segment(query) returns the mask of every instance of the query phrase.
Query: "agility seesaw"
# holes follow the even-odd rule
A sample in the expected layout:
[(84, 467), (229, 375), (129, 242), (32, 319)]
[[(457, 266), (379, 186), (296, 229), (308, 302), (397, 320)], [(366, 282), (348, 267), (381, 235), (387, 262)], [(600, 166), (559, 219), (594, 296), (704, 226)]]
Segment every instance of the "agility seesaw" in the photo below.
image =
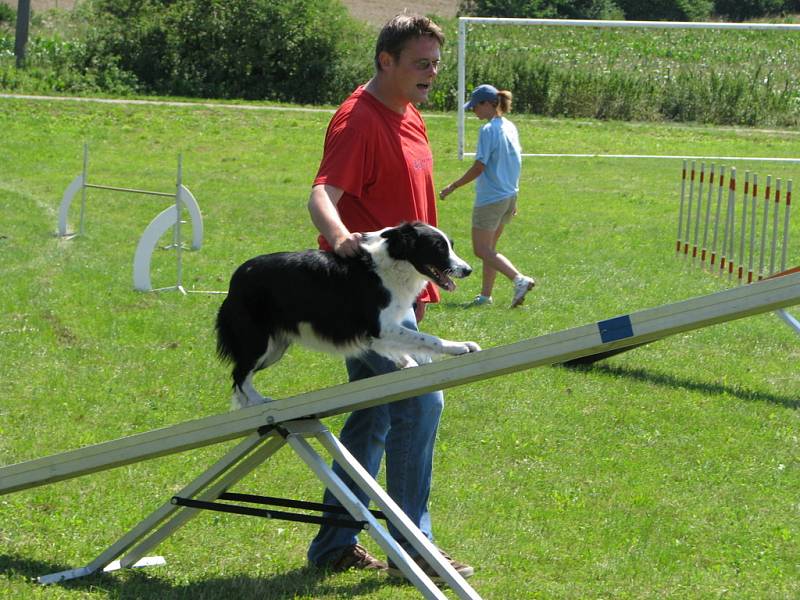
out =
[[(59, 454), (0, 468), (0, 495), (35, 487), (153, 458), (239, 438), (245, 438), (225, 456), (85, 567), (41, 577), (41, 583), (52, 583), (105, 570), (154, 564), (154, 559), (142, 557), (203, 508), (248, 514), (259, 514), (247, 507), (233, 508), (218, 501), (238, 496), (226, 491), (287, 443), (341, 502), (360, 527), (366, 530), (426, 598), (446, 598), (399, 546), (363, 503), (359, 502), (305, 438), (315, 437), (356, 483), (456, 593), (459, 598), (481, 598), (449, 564), (318, 419), (389, 402), (435, 389), (443, 389), (539, 366), (563, 363), (569, 360), (647, 343), (667, 336), (786, 307), (800, 303), (800, 273), (791, 273), (749, 285), (621, 316), (484, 351), (308, 393), (225, 414), (216, 415)], [(277, 511), (260, 511), (260, 516), (277, 516)]]
[[(656, 338), (627, 346), (610, 349), (602, 349), (597, 353), (585, 355), (565, 361), (561, 364), (568, 367), (586, 367), (600, 361), (645, 345), (660, 338)], [(787, 323), (796, 332), (800, 333), (800, 322), (784, 308), (780, 308), (775, 311), (776, 315)], [(776, 273), (767, 277), (769, 279), (786, 276), (800, 272), (800, 266), (780, 272)]]

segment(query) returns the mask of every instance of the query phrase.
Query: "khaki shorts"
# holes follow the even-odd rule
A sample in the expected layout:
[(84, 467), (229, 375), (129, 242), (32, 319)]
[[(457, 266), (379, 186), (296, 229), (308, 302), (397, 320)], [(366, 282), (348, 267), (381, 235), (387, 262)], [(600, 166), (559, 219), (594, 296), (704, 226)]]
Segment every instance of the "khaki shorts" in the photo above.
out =
[(477, 229), (495, 231), (502, 225), (506, 225), (514, 215), (517, 197), (515, 195), (496, 202), (473, 208), (472, 226)]

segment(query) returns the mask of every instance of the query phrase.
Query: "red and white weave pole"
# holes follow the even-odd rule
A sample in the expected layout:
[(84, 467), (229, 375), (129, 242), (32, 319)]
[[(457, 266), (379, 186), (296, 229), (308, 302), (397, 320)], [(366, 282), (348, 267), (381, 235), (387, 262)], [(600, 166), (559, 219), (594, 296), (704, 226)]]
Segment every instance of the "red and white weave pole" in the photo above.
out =
[(741, 221), (740, 232), (739, 246), (737, 275), (738, 281), (741, 284), (743, 280), (745, 257), (745, 249), (747, 217), (747, 205), (750, 186), (750, 173), (746, 170), (742, 201)]
[(771, 175), (767, 175), (767, 179), (764, 200), (764, 206), (761, 233), (760, 254), (758, 274), (758, 278), (759, 280), (763, 279), (765, 271), (766, 244), (767, 234), (767, 227), (769, 212), (771, 193)]
[(713, 192), (715, 173), (715, 165), (711, 164), (708, 186), (705, 209), (705, 219), (704, 223), (701, 256), (701, 265), (704, 265), (706, 258), (707, 252), (708, 234), (710, 218), (710, 214)]
[(717, 190), (717, 196), (712, 243), (711, 258), (709, 265), (710, 269), (716, 264), (717, 250), (717, 245), (722, 198), (725, 178), (725, 166), (720, 166), (720, 175)]
[(753, 181), (751, 203), (750, 236), (748, 259), (748, 272), (747, 283), (753, 283), (754, 255), (756, 228), (757, 199), (758, 187), (758, 178), (757, 174), (753, 174)]
[(787, 267), (787, 258), (789, 238), (789, 228), (791, 204), (792, 182), (793, 181), (789, 180), (787, 186), (785, 202), (782, 249), (781, 260), (781, 271), (785, 271)]
[(770, 248), (769, 276), (775, 273), (777, 269), (776, 261), (779, 217), (781, 197), (781, 186), (782, 182), (780, 178), (776, 178), (776, 182), (772, 233), (772, 242)]
[(678, 226), (676, 240), (676, 253), (679, 254), (681, 249), (681, 245), (683, 226), (683, 220), (685, 200), (685, 193), (687, 173), (687, 160), (683, 160), (682, 170), (680, 203), (678, 217)]
[(701, 214), (705, 177), (705, 163), (701, 163), (700, 175), (697, 198), (694, 221), (692, 249), (692, 260), (696, 259), (698, 254), (698, 249), (699, 227)]
[[(712, 164), (707, 174), (705, 162), (698, 167), (693, 161), (690, 168), (685, 160), (682, 168), (681, 203), (679, 208), (678, 239), (675, 246), (676, 253), (689, 257), (690, 246), (693, 260), (698, 257), (701, 265), (705, 268), (707, 257), (709, 269), (721, 275), (725, 273), (740, 284), (750, 283), (786, 269), (788, 258), (792, 182), (776, 178), (774, 187), (771, 174), (766, 177), (762, 215), (758, 210), (759, 195), (758, 174), (745, 172), (741, 201), (737, 201), (736, 168), (730, 168), (728, 181), (725, 181), (725, 167)], [(723, 205), (723, 190), (727, 190), (727, 202)], [(686, 187), (687, 178), (689, 182), (688, 195)], [(712, 202), (716, 190), (716, 203)]]
[(720, 265), (720, 272), (724, 273), (731, 257), (733, 252), (734, 220), (735, 200), (736, 178), (736, 168), (731, 168), (728, 187), (728, 195), (726, 209), (725, 221), (723, 233), (722, 251)]
[(730, 184), (729, 199), (730, 215), (729, 213), (730, 229), (728, 255), (728, 273), (729, 279), (733, 278), (735, 257), (735, 247), (736, 225), (735, 219), (736, 213), (736, 172), (733, 167), (729, 182)]
[(695, 163), (693, 160), (691, 164), (690, 184), (688, 198), (688, 205), (686, 213), (686, 225), (685, 230), (683, 251), (684, 257), (688, 256), (689, 243), (691, 227), (691, 220), (693, 201), (694, 193), (695, 171)]

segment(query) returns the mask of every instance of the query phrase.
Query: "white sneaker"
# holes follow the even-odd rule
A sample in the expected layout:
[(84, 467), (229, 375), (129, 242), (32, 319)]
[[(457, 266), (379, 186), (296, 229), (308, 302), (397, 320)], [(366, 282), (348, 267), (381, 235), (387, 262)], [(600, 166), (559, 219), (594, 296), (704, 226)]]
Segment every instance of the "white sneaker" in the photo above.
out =
[(522, 304), (526, 295), (536, 284), (534, 279), (523, 275), (520, 275), (514, 279), (514, 293), (510, 308), (514, 308)]

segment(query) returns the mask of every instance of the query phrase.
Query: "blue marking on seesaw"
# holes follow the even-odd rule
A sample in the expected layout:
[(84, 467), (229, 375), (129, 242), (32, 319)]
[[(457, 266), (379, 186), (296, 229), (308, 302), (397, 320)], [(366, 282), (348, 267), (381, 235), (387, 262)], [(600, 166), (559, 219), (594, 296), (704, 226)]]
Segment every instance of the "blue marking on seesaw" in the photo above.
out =
[(602, 342), (606, 343), (634, 336), (629, 314), (602, 321), (597, 323)]

